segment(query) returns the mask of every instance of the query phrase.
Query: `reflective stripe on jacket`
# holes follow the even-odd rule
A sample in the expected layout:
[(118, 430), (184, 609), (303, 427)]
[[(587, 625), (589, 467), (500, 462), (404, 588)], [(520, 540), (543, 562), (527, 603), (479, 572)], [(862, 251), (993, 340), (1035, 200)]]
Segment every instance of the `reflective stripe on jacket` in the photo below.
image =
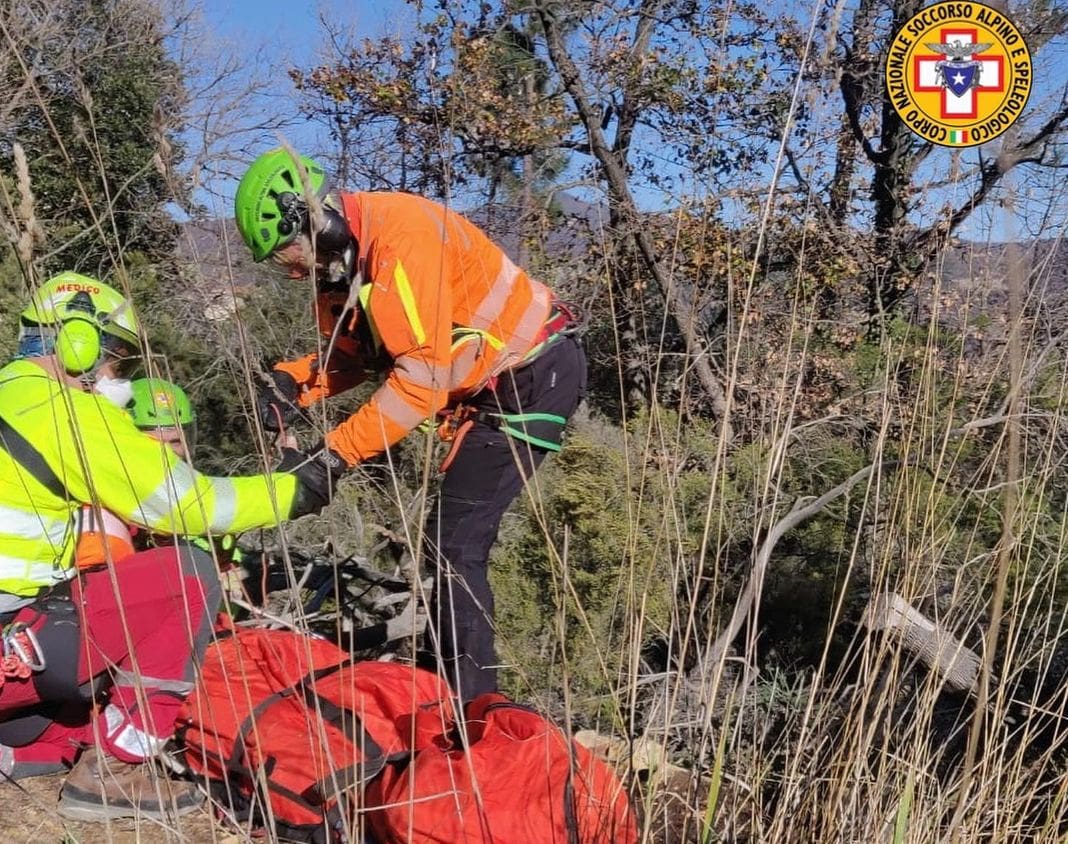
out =
[(535, 344), (552, 307), (552, 296), (547, 287), (531, 279), (476, 226), (457, 213), (424, 198), (402, 193), (341, 194), (345, 215), (359, 245), (358, 267), (365, 286), (359, 296), (376, 342), (394, 363), (385, 381), (364, 406), (325, 437), (329, 446), (352, 464), (385, 450), (442, 408), (483, 388), (493, 376), (520, 363)]
[(290, 512), (297, 484), (289, 473), (246, 477), (209, 477), (193, 470), (170, 449), (136, 428), (126, 414), (103, 397), (63, 385), (32, 362), (19, 359), (0, 369), (0, 416), (31, 444), (66, 488), (70, 501), (50, 489), (0, 447), (0, 591), (21, 596), (34, 596), (41, 588), (73, 576), (75, 536), (73, 515), (80, 505), (97, 504), (124, 522), (159, 532), (186, 535), (235, 532), (275, 525)]

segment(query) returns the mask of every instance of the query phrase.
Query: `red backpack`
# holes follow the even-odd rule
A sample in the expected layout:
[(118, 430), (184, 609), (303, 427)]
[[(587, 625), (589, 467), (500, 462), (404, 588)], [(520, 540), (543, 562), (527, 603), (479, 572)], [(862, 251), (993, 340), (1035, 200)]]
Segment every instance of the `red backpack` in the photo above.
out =
[(236, 819), (272, 827), (287, 839), (325, 842), (344, 839), (363, 785), (382, 770), (389, 759), (405, 758), (451, 728), (454, 719), (450, 689), (437, 675), (401, 664), (385, 662), (355, 662), (335, 644), (288, 631), (242, 629), (210, 646), (203, 661), (198, 686), (182, 707), (177, 724), (190, 770), (208, 779), (214, 796), (233, 810)]
[(366, 789), (364, 806), (376, 844), (613, 844), (637, 843), (637, 825), (624, 788), (610, 768), (534, 711), (521, 706), (496, 693), (477, 697), (467, 706), (467, 749), (452, 745), (441, 737), (417, 750), (408, 765), (388, 765)]

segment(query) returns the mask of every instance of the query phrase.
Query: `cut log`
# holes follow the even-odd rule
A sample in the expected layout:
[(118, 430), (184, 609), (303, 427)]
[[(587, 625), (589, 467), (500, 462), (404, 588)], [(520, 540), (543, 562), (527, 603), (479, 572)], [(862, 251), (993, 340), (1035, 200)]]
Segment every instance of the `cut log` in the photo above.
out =
[(608, 736), (593, 730), (583, 730), (574, 733), (574, 740), (620, 771), (624, 771), (628, 768), (635, 772), (652, 772), (665, 767), (672, 767), (668, 761), (663, 747), (644, 736), (630, 742), (615, 736)]
[(981, 663), (980, 657), (955, 637), (930, 620), (897, 593), (885, 592), (872, 597), (864, 614), (863, 622), (870, 631), (882, 631), (897, 641), (921, 662), (943, 679), (947, 686), (957, 691), (976, 692)]
[[(663, 745), (644, 736), (630, 742), (615, 736), (608, 736), (593, 730), (581, 730), (573, 735), (575, 742), (586, 748), (603, 761), (611, 765), (619, 776), (643, 775), (648, 783), (654, 783), (659, 787), (678, 794), (686, 794), (694, 785), (695, 772), (670, 763)], [(709, 790), (707, 776), (700, 775), (696, 783), (699, 793), (707, 795)]]

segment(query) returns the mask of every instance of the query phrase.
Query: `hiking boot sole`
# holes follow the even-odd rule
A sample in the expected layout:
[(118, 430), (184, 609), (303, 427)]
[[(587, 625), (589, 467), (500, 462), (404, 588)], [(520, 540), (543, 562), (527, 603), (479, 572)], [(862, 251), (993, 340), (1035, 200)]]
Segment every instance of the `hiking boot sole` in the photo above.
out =
[(16, 762), (11, 773), (8, 775), (11, 780), (17, 781), (35, 777), (51, 775), (59, 773), (65, 773), (70, 769), (65, 764), (59, 763)]
[(151, 808), (115, 802), (106, 804), (102, 803), (92, 795), (86, 794), (77, 789), (66, 787), (61, 793), (56, 812), (67, 820), (87, 822), (98, 822), (108, 820), (147, 818), (164, 821), (196, 811), (203, 805), (205, 798), (202, 793), (196, 792), (194, 797), (167, 804), (163, 807), (155, 806)]

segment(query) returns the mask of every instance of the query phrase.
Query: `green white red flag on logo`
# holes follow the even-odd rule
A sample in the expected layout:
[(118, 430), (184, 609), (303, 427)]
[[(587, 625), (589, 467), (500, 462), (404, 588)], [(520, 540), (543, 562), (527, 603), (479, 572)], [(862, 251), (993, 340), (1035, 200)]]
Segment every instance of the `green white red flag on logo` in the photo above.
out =
[(956, 148), (976, 146), (992, 141), (1008, 129), (1024, 110), (1030, 94), (1033, 76), (1030, 53), (1022, 33), (1002, 11), (975, 0), (947, 0), (922, 7), (896, 32), (888, 48), (885, 70), (886, 93), (890, 104), (910, 130), (931, 144)]

